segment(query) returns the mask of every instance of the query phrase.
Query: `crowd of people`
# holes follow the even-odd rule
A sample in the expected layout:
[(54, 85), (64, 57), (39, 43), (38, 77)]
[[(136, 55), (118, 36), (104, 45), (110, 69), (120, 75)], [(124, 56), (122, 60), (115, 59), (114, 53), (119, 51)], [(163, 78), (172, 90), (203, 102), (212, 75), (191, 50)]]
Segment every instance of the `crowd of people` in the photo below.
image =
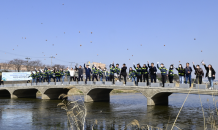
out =
[[(78, 69), (75, 65), (75, 69), (71, 68), (71, 69), (67, 68), (64, 70), (65, 69), (60, 69), (54, 68), (52, 71), (51, 68), (46, 68), (45, 66), (44, 70), (38, 69), (37, 71), (35, 68), (35, 73), (33, 72), (32, 71), (30, 77), (32, 77), (32, 83), (42, 82), (46, 82), (50, 83), (52, 78), (54, 82), (64, 82), (66, 76), (68, 82), (75, 81), (83, 81), (84, 77), (83, 76), (84, 69), (85, 69), (85, 81), (87, 84), (87, 80), (92, 81), (96, 80), (97, 81), (102, 81), (104, 76), (106, 81), (112, 81), (114, 85), (115, 79), (116, 77), (120, 82), (122, 77), (126, 85), (127, 75), (127, 68), (125, 63), (121, 68), (119, 68), (119, 64), (114, 65), (114, 63), (109, 64), (109, 69), (106, 68), (96, 67), (96, 65), (93, 65), (92, 68), (88, 65), (84, 64), (84, 68), (82, 68), (81, 64)], [(157, 68), (152, 62), (150, 66), (148, 61), (147, 65), (145, 64), (141, 67), (142, 66), (138, 63), (136, 66), (133, 62), (133, 67), (129, 68), (128, 78), (137, 85), (139, 81), (140, 82), (147, 82), (147, 85), (149, 85), (149, 77), (150, 75), (151, 83), (156, 83), (157, 75), (157, 70), (159, 69), (163, 86), (162, 85), (163, 88), (165, 84), (168, 76), (168, 78), (170, 83), (173, 83), (174, 75), (174, 70), (175, 68), (178, 72), (180, 84), (186, 83), (187, 84), (189, 80), (189, 84), (191, 88), (192, 81), (192, 77), (191, 75), (193, 70), (189, 63), (186, 63), (186, 67), (183, 67), (182, 64), (179, 64), (178, 67), (174, 67), (174, 64), (170, 64), (169, 71), (162, 62), (159, 67), (159, 62), (157, 62)], [(207, 77), (209, 82), (210, 82), (210, 88), (208, 89), (213, 89), (213, 81), (215, 78), (216, 73), (211, 64), (207, 66), (206, 65), (203, 61), (201, 65), (204, 65), (206, 72), (205, 78), (206, 77)], [(193, 67), (195, 71), (196, 79), (197, 84), (202, 84), (202, 79), (204, 76), (204, 72), (200, 65), (195, 65), (193, 61)]]

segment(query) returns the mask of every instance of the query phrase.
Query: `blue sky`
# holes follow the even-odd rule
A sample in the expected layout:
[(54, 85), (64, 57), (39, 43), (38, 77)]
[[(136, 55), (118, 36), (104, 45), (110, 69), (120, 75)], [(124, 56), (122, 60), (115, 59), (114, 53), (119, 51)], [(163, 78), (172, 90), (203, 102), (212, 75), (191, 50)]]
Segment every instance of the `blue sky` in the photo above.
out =
[(218, 69), (218, 62), (215, 58), (218, 45), (218, 7), (218, 0), (212, 0), (208, 1), (202, 0), (119, 0), (66, 0), (21, 0), (1, 0), (0, 3), (1, 18), (0, 23), (0, 46), (1, 62), (17, 58), (23, 59), (27, 56), (34, 60), (39, 59), (46, 64), (50, 64), (51, 60), (47, 57), (54, 56), (53, 63), (56, 64), (71, 65), (67, 62), (75, 62), (81, 64), (87, 61), (101, 62), (109, 65), (113, 61), (116, 63), (126, 63), (129, 68), (133, 62), (143, 64), (148, 62), (146, 61), (165, 63), (167, 68), (172, 64), (178, 65), (180, 60), (183, 65), (187, 62), (191, 62), (200, 63), (203, 59), (206, 64), (212, 64), (217, 71)]

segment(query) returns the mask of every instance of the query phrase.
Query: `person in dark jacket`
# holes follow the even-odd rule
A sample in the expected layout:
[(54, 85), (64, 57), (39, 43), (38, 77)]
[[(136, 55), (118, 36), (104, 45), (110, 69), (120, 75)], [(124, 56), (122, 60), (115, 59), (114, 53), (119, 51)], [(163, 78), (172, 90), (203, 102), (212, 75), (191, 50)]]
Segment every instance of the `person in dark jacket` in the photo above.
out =
[(156, 82), (156, 74), (157, 70), (155, 66), (154, 67), (154, 63), (151, 63), (151, 66), (149, 66), (149, 61), (146, 62), (148, 62), (149, 72), (151, 80), (151, 83), (153, 83), (153, 80), (155, 84)]
[(56, 82), (60, 82), (60, 79), (61, 75), (59, 70), (56, 70), (55, 72)]
[(103, 74), (104, 74), (100, 66), (99, 66), (98, 70), (99, 80), (102, 81), (103, 79)]
[(183, 64), (179, 64), (179, 67), (175, 69), (179, 72), (178, 73), (180, 82), (180, 84), (183, 84), (184, 83), (185, 71), (182, 65)]
[(185, 83), (187, 84), (188, 79), (189, 80), (190, 86), (190, 88), (192, 83), (191, 78), (192, 69), (189, 65), (189, 63), (186, 63), (185, 71), (186, 79)]
[(196, 79), (196, 83), (198, 84), (202, 84), (202, 78), (204, 77), (204, 73), (202, 69), (201, 67), (200, 69), (200, 65), (196, 65), (196, 68), (193, 61), (193, 67), (195, 71)]
[(134, 69), (135, 67), (137, 78), (137, 86), (140, 79), (140, 82), (142, 82), (142, 69), (139, 63), (138, 63), (136, 68), (134, 62), (133, 65)]
[[(83, 81), (83, 70), (81, 64), (78, 69), (78, 81), (79, 81)], [(80, 80), (80, 79), (81, 79), (82, 80)]]
[(142, 68), (143, 81), (145, 82), (146, 79), (147, 83), (147, 86), (149, 86), (149, 82), (148, 73), (148, 68), (145, 63)]
[(204, 66), (206, 70), (206, 76), (204, 77), (208, 77), (208, 79), (210, 83), (210, 88), (208, 89), (213, 89), (213, 80), (214, 82), (216, 72), (215, 71), (212, 66), (212, 65), (209, 64), (207, 68), (206, 64), (203, 62), (202, 63)]
[(169, 82), (172, 83), (173, 83), (174, 75), (174, 68), (173, 64), (171, 64), (169, 69), (168, 74)]
[(126, 70), (127, 68), (125, 63), (124, 62), (122, 69), (121, 67), (120, 79), (119, 79), (121, 82), (121, 76), (123, 76), (125, 84), (126, 84), (126, 77), (127, 75)]
[(165, 87), (166, 79), (168, 75), (167, 72), (167, 70), (163, 63), (161, 63), (161, 67), (160, 68), (158, 64), (160, 63), (158, 61), (157, 63), (157, 67), (161, 72), (162, 82), (163, 86), (161, 87)]
[(85, 83), (87, 83), (87, 80), (88, 78), (90, 82), (91, 68), (90, 70), (89, 65), (86, 65), (86, 67), (84, 63), (85, 72), (86, 74), (86, 78)]

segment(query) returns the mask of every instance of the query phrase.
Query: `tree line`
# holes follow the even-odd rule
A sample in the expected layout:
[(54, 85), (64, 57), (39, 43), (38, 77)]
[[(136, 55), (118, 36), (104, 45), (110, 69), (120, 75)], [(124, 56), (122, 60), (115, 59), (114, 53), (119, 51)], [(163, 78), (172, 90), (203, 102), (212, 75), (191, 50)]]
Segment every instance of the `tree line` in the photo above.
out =
[(44, 64), (39, 60), (31, 60), (31, 61), (19, 59), (15, 59), (11, 60), (7, 62), (0, 63), (0, 68), (2, 72), (5, 71), (3, 72), (8, 71), (14, 71), (18, 72), (25, 71), (33, 71), (36, 69), (34, 68), (41, 69), (39, 68), (44, 69), (47, 65), (47, 67), (56, 68), (54, 67), (61, 68), (66, 68), (66, 66), (65, 65), (55, 64), (51, 67), (51, 66)]

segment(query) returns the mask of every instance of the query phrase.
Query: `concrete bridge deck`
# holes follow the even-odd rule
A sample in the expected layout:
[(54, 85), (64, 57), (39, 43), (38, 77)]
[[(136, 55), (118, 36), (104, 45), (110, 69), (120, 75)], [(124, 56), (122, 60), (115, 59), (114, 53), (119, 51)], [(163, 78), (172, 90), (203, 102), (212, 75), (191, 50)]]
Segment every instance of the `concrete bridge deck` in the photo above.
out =
[(0, 89), (0, 97), (22, 98), (36, 98), (36, 92), (39, 90), (42, 95), (42, 99), (58, 99), (59, 95), (63, 93), (66, 94), (68, 93), (69, 89), (65, 89), (68, 87), (74, 87), (78, 89), (83, 92), (85, 102), (102, 101), (110, 101), (110, 93), (113, 89), (128, 90), (133, 90), (137, 91), (142, 94), (147, 98), (147, 105), (168, 105), (168, 97), (173, 93), (181, 93), (188, 94), (186, 93), (195, 94), (217, 95), (218, 95), (218, 90), (216, 90), (202, 89), (202, 87), (198, 89), (196, 85), (196, 88), (177, 87), (171, 86), (172, 87), (166, 86), (165, 88), (156, 86), (157, 87), (143, 86), (123, 86), (122, 84), (118, 85), (107, 85), (103, 84), (95, 85), (94, 84), (90, 85), (86, 85), (82, 83), (80, 84), (75, 84), (64, 83), (64, 85), (58, 84), (53, 84), (47, 85), (42, 83), (42, 84), (37, 85), (33, 84), (33, 85), (28, 84), (24, 85), (20, 84), (15, 86), (16, 85), (9, 85), (1, 86)]

